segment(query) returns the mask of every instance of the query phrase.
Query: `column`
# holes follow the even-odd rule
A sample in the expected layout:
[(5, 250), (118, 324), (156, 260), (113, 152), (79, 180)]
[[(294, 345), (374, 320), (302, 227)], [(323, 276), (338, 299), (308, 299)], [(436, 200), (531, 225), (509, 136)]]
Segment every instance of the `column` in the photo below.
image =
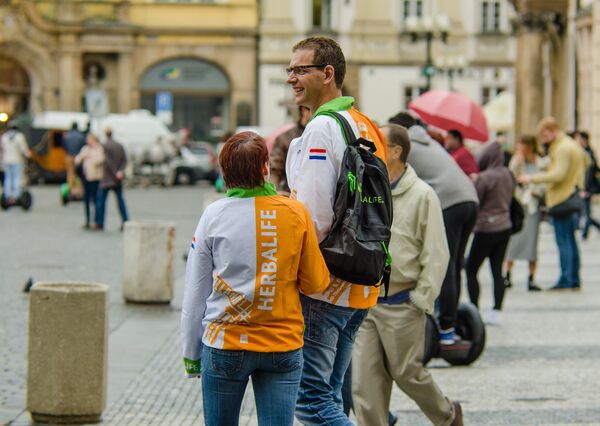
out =
[(523, 134), (535, 134), (537, 124), (543, 115), (544, 95), (543, 66), (542, 54), (543, 34), (539, 29), (522, 27), (521, 32), (518, 37), (517, 45), (516, 82), (516, 105), (515, 132), (517, 139)]
[(81, 111), (82, 76), (81, 75), (81, 55), (76, 46), (77, 38), (75, 35), (65, 34), (59, 37), (59, 45), (61, 46), (58, 55), (58, 79), (59, 101), (59, 109), (65, 111)]
[(593, 2), (593, 9), (592, 38), (592, 48), (588, 53), (592, 56), (591, 60), (593, 64), (592, 75), (592, 86), (586, 89), (592, 91), (592, 116), (591, 143), (597, 154), (600, 153), (600, 120), (594, 118), (600, 117), (600, 55), (599, 51), (600, 47), (600, 6), (597, 2)]
[(132, 109), (132, 79), (133, 69), (132, 54), (129, 52), (119, 53), (118, 70), (117, 104), (118, 113), (126, 113)]

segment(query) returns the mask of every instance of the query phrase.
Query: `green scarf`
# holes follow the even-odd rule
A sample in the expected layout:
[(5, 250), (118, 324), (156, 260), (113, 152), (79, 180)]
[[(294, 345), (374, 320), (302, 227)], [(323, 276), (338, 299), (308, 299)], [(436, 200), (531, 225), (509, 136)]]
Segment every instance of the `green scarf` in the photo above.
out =
[(232, 188), (227, 190), (227, 197), (247, 198), (251, 197), (262, 196), (272, 196), (277, 195), (276, 189), (273, 183), (269, 182), (265, 182), (262, 186), (260, 186), (253, 188)]
[(355, 101), (353, 97), (347, 96), (341, 96), (330, 101), (320, 106), (317, 110), (313, 115), (311, 119), (317, 116), (322, 113), (327, 112), (335, 111), (335, 112), (348, 110), (352, 107)]

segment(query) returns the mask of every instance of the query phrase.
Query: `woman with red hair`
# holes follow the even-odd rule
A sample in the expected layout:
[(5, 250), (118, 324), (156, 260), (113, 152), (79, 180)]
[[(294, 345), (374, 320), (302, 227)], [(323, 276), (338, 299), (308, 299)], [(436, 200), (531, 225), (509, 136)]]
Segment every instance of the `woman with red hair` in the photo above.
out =
[(329, 285), (329, 273), (320, 251), (315, 230), (308, 212), (300, 202), (277, 195), (275, 188), (268, 180), (269, 169), (267, 148), (263, 139), (252, 132), (241, 132), (227, 140), (219, 156), (219, 162), (228, 191), (226, 197), (208, 206), (202, 215), (193, 237), (187, 261), (181, 323), (184, 363), (188, 377), (202, 377), (205, 425), (237, 425), (242, 401), (248, 380), (252, 379), (259, 424), (292, 425), (303, 363), (302, 351), (304, 322), (299, 295), (321, 292)]

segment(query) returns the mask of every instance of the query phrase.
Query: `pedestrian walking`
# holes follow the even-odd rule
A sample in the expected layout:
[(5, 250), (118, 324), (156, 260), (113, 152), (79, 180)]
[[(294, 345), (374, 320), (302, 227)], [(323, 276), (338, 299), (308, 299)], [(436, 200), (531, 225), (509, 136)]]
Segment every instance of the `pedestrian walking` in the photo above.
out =
[(582, 237), (585, 241), (588, 238), (590, 225), (595, 228), (600, 232), (600, 223), (592, 217), (592, 196), (596, 194), (600, 193), (600, 170), (597, 164), (594, 152), (589, 143), (589, 133), (585, 131), (576, 131), (574, 137), (574, 138), (586, 152), (589, 157), (590, 163), (585, 172), (585, 178), (583, 198), (583, 214)]
[(488, 258), (493, 279), (494, 297), (494, 307), (485, 317), (486, 324), (497, 325), (501, 322), (500, 316), (505, 290), (505, 284), (502, 269), (507, 247), (512, 231), (512, 224), (510, 218), (510, 206), (515, 185), (515, 181), (507, 167), (503, 166), (504, 158), (501, 146), (496, 142), (492, 142), (485, 147), (479, 161), (480, 174), (475, 177), (475, 185), (480, 201), (478, 216), (474, 231), (474, 235), (466, 265), (467, 286), (471, 302), (479, 307), (480, 286), (477, 276), (483, 261)]
[(479, 168), (474, 157), (468, 149), (464, 145), (464, 141), (462, 133), (458, 130), (450, 130), (447, 134), (444, 140), (444, 144), (448, 152), (467, 176), (479, 173)]
[[(528, 260), (529, 273), (527, 287), (529, 291), (541, 291), (540, 287), (536, 285), (535, 280), (537, 265), (539, 230), (542, 217), (541, 206), (543, 201), (544, 191), (543, 185), (530, 184), (517, 186), (515, 190), (515, 198), (524, 206), (525, 214), (524, 222), (521, 231), (511, 236), (507, 252), (505, 283), (505, 287), (512, 287), (511, 277), (513, 265), (516, 260)], [(536, 136), (530, 135), (522, 135), (520, 140), (516, 147), (516, 151), (512, 156), (508, 167), (514, 178), (517, 179), (524, 174), (532, 175), (541, 170), (544, 164), (544, 160), (541, 156)]]
[[(356, 135), (372, 141), (376, 147), (376, 155), (385, 160), (387, 150), (382, 135), (372, 121), (353, 107), (354, 98), (342, 96), (341, 90), (345, 76), (346, 62), (342, 50), (334, 40), (321, 37), (310, 37), (295, 44), (289, 67), (287, 83), (292, 86), (295, 104), (308, 107), (313, 117), (306, 127), (301, 137), (291, 142), (286, 163), (286, 172), (292, 197), (302, 202), (310, 213), (316, 229), (319, 242), (324, 240), (330, 232), (334, 218), (334, 202), (340, 167), (346, 148), (346, 144), (340, 124), (333, 118), (321, 113), (336, 112), (348, 121)], [(296, 417), (303, 424), (351, 425), (343, 411), (341, 390), (344, 376), (350, 362), (355, 335), (367, 313), (367, 309), (376, 304), (379, 291), (378, 287), (354, 284), (332, 276), (331, 283), (325, 291), (309, 296), (301, 296), (302, 308), (305, 319), (304, 346), (303, 350), (304, 366), (296, 410)]]
[(120, 229), (123, 230), (124, 224), (128, 219), (128, 215), (126, 205), (123, 194), (123, 183), (125, 176), (125, 170), (127, 163), (126, 153), (122, 145), (113, 139), (112, 130), (107, 128), (105, 132), (107, 139), (103, 147), (104, 151), (104, 166), (103, 175), (100, 184), (100, 190), (98, 196), (98, 202), (96, 211), (95, 224), (92, 229), (100, 230), (104, 230), (105, 211), (105, 207), (107, 196), (109, 191), (113, 191), (116, 197), (117, 203), (121, 218), (121, 224)]
[[(98, 188), (104, 172), (104, 163), (105, 157), (103, 148), (94, 134), (88, 132), (87, 139), (87, 143), (75, 158), (75, 166), (83, 165), (84, 187), (84, 207), (85, 221), (83, 227), (85, 229), (90, 229), (93, 217), (98, 213)], [(92, 216), (90, 206), (93, 206), (94, 216)]]
[(304, 322), (299, 293), (308, 294), (322, 291), (329, 285), (329, 273), (319, 248), (316, 233), (308, 212), (300, 202), (278, 195), (273, 184), (265, 181), (268, 171), (268, 152), (263, 138), (251, 132), (242, 132), (229, 139), (224, 145), (218, 160), (228, 189), (226, 198), (216, 201), (206, 208), (194, 233), (186, 267), (181, 323), (184, 364), (188, 377), (201, 377), (205, 425), (238, 425), (241, 406), (248, 380), (252, 379), (259, 425), (292, 425), (303, 363), (302, 351)]
[(579, 289), (581, 284), (579, 275), (580, 259), (575, 233), (578, 226), (578, 219), (583, 204), (579, 192), (584, 186), (585, 162), (582, 150), (573, 139), (564, 134), (553, 117), (544, 117), (538, 125), (538, 132), (541, 143), (548, 147), (550, 163), (546, 171), (536, 173), (532, 175), (524, 174), (517, 180), (522, 184), (534, 183), (546, 185), (546, 203), (554, 228), (560, 263), (560, 276), (551, 290)]
[(393, 382), (414, 401), (434, 425), (462, 425), (462, 409), (458, 402), (451, 403), (444, 395), (422, 363), (424, 353), (426, 314), (432, 314), (448, 265), (449, 255), (440, 203), (433, 189), (418, 177), (413, 168), (406, 162), (411, 146), (407, 131), (399, 125), (390, 124), (381, 129), (388, 142), (387, 162), (395, 213), (390, 244), (392, 268), (388, 298), (380, 297), (376, 306), (371, 308), (357, 335), (353, 358), (353, 394), (355, 414), (359, 425), (386, 425), (389, 420), (389, 407)]
[(8, 203), (12, 203), (20, 198), (23, 188), (23, 177), (25, 161), (26, 158), (31, 158), (31, 152), (27, 144), (25, 136), (18, 128), (15, 123), (11, 122), (8, 129), (2, 136), (0, 142), (2, 153), (2, 159), (4, 171), (3, 194)]
[[(75, 158), (86, 144), (86, 138), (83, 133), (78, 130), (78, 126), (76, 122), (73, 122), (69, 131), (63, 136), (63, 146), (65, 150), (65, 165), (67, 177), (67, 182), (69, 191), (69, 195), (77, 197), (81, 196), (82, 192), (82, 184), (81, 179), (85, 179), (82, 169), (76, 167)], [(77, 181), (76, 176), (77, 177), (81, 178)]]
[(440, 200), (448, 245), (450, 254), (450, 259), (439, 297), (439, 309), (440, 343), (446, 345), (453, 345), (461, 339), (455, 332), (458, 302), (460, 300), (461, 280), (465, 252), (467, 243), (476, 222), (479, 200), (473, 183), (465, 174), (442, 146), (428, 135), (423, 123), (418, 122), (409, 112), (400, 112), (388, 121), (407, 128), (411, 143), (411, 149), (407, 160), (419, 177), (432, 187)]
[(301, 136), (305, 127), (310, 119), (311, 115), (310, 111), (305, 106), (298, 106), (298, 119), (295, 125), (290, 129), (275, 138), (270, 156), (270, 181), (273, 182), (279, 192), (283, 194), (289, 194), (289, 188), (285, 168), (286, 160), (290, 144), (292, 140)]

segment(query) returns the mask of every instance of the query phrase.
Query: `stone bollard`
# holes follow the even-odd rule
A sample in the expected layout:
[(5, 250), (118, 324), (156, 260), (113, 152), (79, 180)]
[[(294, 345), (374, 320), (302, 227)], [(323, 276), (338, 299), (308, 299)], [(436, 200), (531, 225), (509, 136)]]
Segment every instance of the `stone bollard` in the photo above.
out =
[(155, 221), (129, 221), (125, 223), (124, 237), (123, 292), (124, 299), (128, 302), (149, 303), (170, 303), (172, 298), (174, 281), (173, 274), (173, 256), (175, 232), (175, 224)]
[(85, 423), (98, 422), (106, 405), (107, 373), (108, 286), (103, 284), (72, 282), (59, 283), (37, 282), (30, 291), (28, 367), (27, 380), (27, 409), (36, 423)]

